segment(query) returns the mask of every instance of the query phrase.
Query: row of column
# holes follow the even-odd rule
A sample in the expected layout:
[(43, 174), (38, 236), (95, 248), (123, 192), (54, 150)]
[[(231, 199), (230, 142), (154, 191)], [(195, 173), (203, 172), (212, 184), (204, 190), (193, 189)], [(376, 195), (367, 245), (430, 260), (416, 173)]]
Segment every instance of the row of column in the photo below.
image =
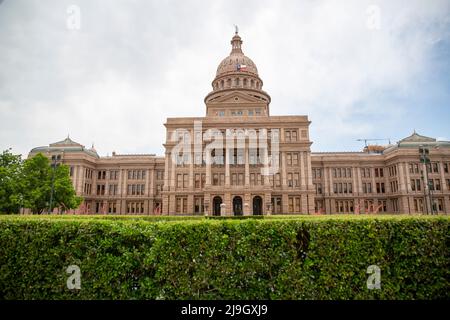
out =
[[(300, 190), (310, 190), (312, 186), (311, 165), (311, 157), (309, 152), (303, 152), (299, 152), (300, 156)], [(166, 155), (166, 169), (168, 174), (165, 174), (165, 186), (171, 186), (165, 190), (175, 190), (176, 186), (176, 182), (177, 166), (175, 162), (170, 159), (170, 155)], [(287, 177), (286, 152), (280, 152), (279, 171), (281, 178), (283, 188), (287, 188), (288, 184), (287, 181)], [(244, 152), (245, 159), (244, 164), (244, 186), (250, 186), (250, 174), (249, 153), (249, 149), (246, 148)], [(231, 184), (230, 178), (231, 174), (229, 161), (230, 157), (230, 149), (225, 149), (225, 186), (230, 186)], [(206, 165), (206, 187), (211, 186), (212, 176), (211, 156), (207, 154)], [(189, 165), (189, 187), (194, 188), (194, 164), (192, 161)], [(264, 186), (270, 187), (270, 182), (269, 175), (263, 175), (264, 183), (263, 181)], [(268, 159), (267, 149), (266, 150), (266, 154), (262, 155)], [(299, 168), (294, 166), (291, 168)]]

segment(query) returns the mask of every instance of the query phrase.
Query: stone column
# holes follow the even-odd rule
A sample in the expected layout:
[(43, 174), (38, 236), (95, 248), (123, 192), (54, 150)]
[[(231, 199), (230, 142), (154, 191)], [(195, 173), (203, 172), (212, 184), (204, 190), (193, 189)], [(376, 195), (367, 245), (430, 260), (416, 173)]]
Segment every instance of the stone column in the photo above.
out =
[(309, 152), (306, 152), (306, 158), (307, 164), (306, 162), (307, 172), (307, 188), (308, 190), (312, 189), (312, 183), (313, 185), (312, 179), (312, 175), (311, 160), (311, 156)]
[(306, 179), (305, 172), (305, 158), (304, 153), (302, 150), (300, 153), (300, 182), (301, 190), (305, 190)]
[(206, 154), (206, 178), (205, 187), (210, 187), (211, 185), (211, 154), (210, 149)]
[(441, 193), (448, 191), (448, 187), (445, 179), (444, 170), (444, 166), (443, 162), (440, 162), (440, 171), (441, 189)]
[(329, 196), (329, 179), (328, 174), (329, 168), (325, 167), (323, 167), (323, 180), (324, 178), (323, 192), (325, 196), (325, 197)]
[(168, 194), (164, 193), (170, 190), (170, 186), (169, 181), (170, 174), (169, 170), (171, 158), (170, 160), (170, 152), (166, 152), (165, 155), (165, 161), (164, 182), (164, 186), (163, 188), (164, 192), (162, 196), (162, 214), (167, 215), (169, 214), (169, 198)]
[(245, 175), (244, 179), (245, 183), (245, 187), (249, 187), (250, 183), (249, 175), (250, 177), (249, 168), (249, 149), (246, 144), (244, 149), (245, 155)]
[(405, 189), (406, 193), (410, 194), (412, 192), (411, 183), (411, 179), (409, 171), (409, 167), (408, 163), (404, 163), (404, 169), (406, 173)]
[[(355, 167), (353, 167), (351, 168), (352, 176), (352, 182), (353, 186), (352, 187), (352, 191), (353, 195), (359, 195), (359, 190), (357, 182), (357, 171)], [(354, 201), (354, 208), (356, 204), (356, 198)]]
[[(375, 178), (375, 172), (374, 168), (370, 168), (371, 172), (372, 180), (372, 193), (375, 195), (377, 195), (376, 183)], [(376, 205), (375, 200), (374, 201), (374, 205)]]
[(84, 182), (83, 167), (79, 165), (77, 165), (76, 168), (76, 180), (77, 186), (76, 191), (78, 195), (82, 195), (83, 194)]
[(270, 186), (270, 176), (268, 170), (269, 166), (268, 161), (268, 148), (264, 148), (263, 150), (263, 154), (262, 154), (264, 166), (263, 171), (267, 174), (262, 176), (264, 186), (267, 188), (271, 187)]
[(289, 212), (289, 207), (288, 198), (289, 200), (288, 194), (284, 193), (282, 195), (282, 213), (284, 214), (288, 214)]
[(147, 169), (146, 171), (145, 169), (146, 174), (145, 185), (145, 193), (144, 193), (147, 198), (150, 194), (150, 189), (152, 188), (150, 182), (150, 175), (152, 171), (152, 170)]
[(252, 214), (251, 194), (249, 193), (245, 193), (243, 201), (243, 215), (248, 216)]
[(189, 179), (188, 186), (191, 191), (194, 187), (194, 157), (192, 153), (190, 153), (189, 156), (190, 161), (189, 164)]
[(287, 182), (286, 175), (287, 177), (286, 168), (286, 152), (280, 152), (281, 160), (281, 175), (282, 185), (282, 189), (285, 189), (287, 186)]
[(175, 190), (176, 188), (176, 163), (172, 161), (171, 160), (171, 165), (170, 186), (170, 190)]
[(171, 159), (170, 158), (170, 152), (166, 152), (165, 155), (165, 163), (164, 180), (164, 189), (169, 190), (170, 185), (169, 183), (170, 179), (169, 178), (170, 176), (169, 167)]
[(225, 168), (225, 183), (226, 187), (229, 187), (230, 185), (230, 149), (226, 147), (226, 151)]
[(334, 195), (333, 180), (333, 171), (331, 167), (327, 169), (330, 171), (328, 172), (329, 174), (330, 179), (329, 184), (329, 192), (330, 196)]
[(194, 196), (193, 194), (189, 194), (187, 198), (187, 212), (185, 213), (192, 215), (190, 214), (194, 214)]
[(232, 216), (233, 214), (232, 197), (230, 193), (228, 192), (224, 194), (223, 200), (224, 205), (225, 203), (225, 212), (221, 212), (221, 215)]
[(362, 180), (361, 173), (361, 168), (357, 168), (356, 171), (357, 171), (358, 191), (359, 194), (363, 194)]

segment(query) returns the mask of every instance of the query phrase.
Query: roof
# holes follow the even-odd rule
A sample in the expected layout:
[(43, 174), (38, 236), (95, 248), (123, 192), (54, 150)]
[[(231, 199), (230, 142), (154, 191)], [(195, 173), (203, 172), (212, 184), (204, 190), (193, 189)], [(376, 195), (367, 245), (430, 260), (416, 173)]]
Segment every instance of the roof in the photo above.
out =
[(43, 152), (41, 153), (54, 152), (62, 152), (66, 153), (71, 152), (82, 152), (96, 158), (99, 158), (99, 156), (94, 148), (87, 149), (81, 144), (74, 141), (68, 136), (63, 140), (53, 143), (49, 144), (49, 146), (44, 146), (33, 148), (29, 153), (38, 153)]
[(55, 147), (70, 146), (74, 146), (85, 147), (80, 144), (74, 141), (68, 136), (67, 137), (67, 138), (61, 141), (56, 142), (49, 145), (51, 147)]
[(435, 147), (450, 147), (450, 141), (438, 141), (437, 139), (421, 135), (414, 131), (411, 135), (397, 142), (397, 144), (391, 146), (384, 150), (384, 153), (400, 148), (418, 148), (422, 146)]
[(403, 139), (398, 142), (399, 144), (403, 144), (414, 143), (414, 144), (419, 143), (436, 142), (436, 139), (420, 135), (414, 131), (415, 132), (411, 135)]

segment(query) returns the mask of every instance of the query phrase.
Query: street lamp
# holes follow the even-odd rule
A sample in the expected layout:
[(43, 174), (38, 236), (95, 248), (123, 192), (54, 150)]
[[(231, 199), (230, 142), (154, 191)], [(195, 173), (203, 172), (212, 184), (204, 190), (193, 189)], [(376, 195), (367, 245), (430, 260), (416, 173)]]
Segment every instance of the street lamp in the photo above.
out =
[(52, 205), (53, 205), (54, 187), (55, 170), (58, 165), (58, 161), (62, 160), (61, 159), (61, 155), (52, 155), (51, 160), (52, 158), (52, 165), (51, 163), (52, 171), (51, 189), (50, 200), (49, 205), (48, 214), (51, 214), (53, 210)]

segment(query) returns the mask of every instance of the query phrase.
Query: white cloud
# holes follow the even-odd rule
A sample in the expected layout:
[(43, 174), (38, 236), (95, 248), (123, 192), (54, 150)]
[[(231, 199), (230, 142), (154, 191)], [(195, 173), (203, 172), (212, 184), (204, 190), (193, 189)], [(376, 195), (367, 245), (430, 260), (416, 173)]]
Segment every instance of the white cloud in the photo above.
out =
[[(414, 107), (388, 97), (409, 97), (433, 62), (431, 56), (437, 45), (449, 40), (449, 5), (447, 1), (433, 1), (433, 5), (424, 1), (300, 1), (217, 1), (210, 3), (199, 1), (174, 2), (146, 1), (78, 1), (82, 15), (81, 31), (71, 31), (66, 28), (66, 9), (73, 1), (48, 2), (42, 1), (7, 0), (0, 7), (0, 59), (4, 66), (0, 70), (0, 148), (10, 147), (25, 154), (33, 147), (60, 140), (69, 132), (74, 139), (86, 145), (95, 142), (96, 149), (103, 155), (112, 151), (132, 153), (162, 153), (165, 134), (163, 123), (168, 116), (202, 116), (205, 112), (203, 99), (210, 90), (217, 66), (230, 50), (229, 42), (233, 32), (233, 24), (238, 24), (244, 43), (244, 51), (257, 65), (266, 90), (272, 97), (271, 114), (307, 114), (313, 122), (311, 129), (313, 149), (324, 151), (333, 146), (338, 149), (354, 147), (354, 139), (378, 134), (380, 123), (374, 119), (384, 118), (383, 125), (394, 130), (407, 111)], [(374, 4), (380, 8), (380, 30), (367, 29), (367, 7)]]

